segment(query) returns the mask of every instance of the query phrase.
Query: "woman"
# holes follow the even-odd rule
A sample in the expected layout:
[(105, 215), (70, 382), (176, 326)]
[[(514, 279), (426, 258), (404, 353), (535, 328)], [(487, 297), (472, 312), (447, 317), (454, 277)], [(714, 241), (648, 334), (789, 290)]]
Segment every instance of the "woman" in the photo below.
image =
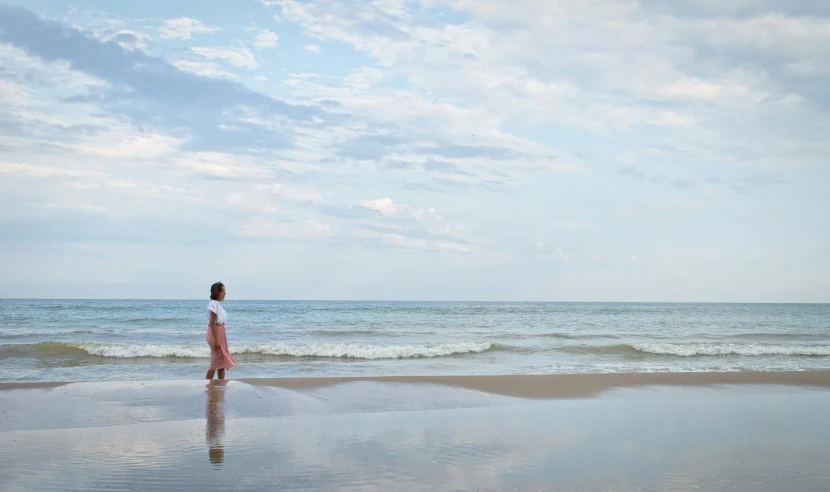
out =
[(218, 371), (218, 379), (224, 379), (225, 371), (238, 366), (238, 362), (230, 355), (226, 336), (225, 325), (227, 314), (220, 304), (224, 299), (226, 295), (225, 287), (220, 281), (211, 286), (211, 290), (210, 301), (207, 307), (208, 311), (209, 323), (206, 338), (208, 344), (211, 348), (210, 357), (210, 365), (206, 375), (206, 379), (213, 379), (214, 373)]

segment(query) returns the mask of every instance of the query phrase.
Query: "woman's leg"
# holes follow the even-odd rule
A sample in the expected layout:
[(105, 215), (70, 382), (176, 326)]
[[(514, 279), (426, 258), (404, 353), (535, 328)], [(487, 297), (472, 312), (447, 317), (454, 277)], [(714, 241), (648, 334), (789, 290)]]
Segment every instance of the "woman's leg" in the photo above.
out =
[[(206, 375), (206, 379), (211, 380), (209, 379), (213, 379), (215, 371), (215, 370), (210, 369), (212, 370), (208, 370)], [(224, 372), (224, 370), (219, 370), (221, 371)], [(221, 380), (221, 377), (220, 378)]]
[(222, 380), (223, 379), (225, 378), (225, 370), (224, 368), (220, 368), (219, 370), (218, 368), (218, 379)]

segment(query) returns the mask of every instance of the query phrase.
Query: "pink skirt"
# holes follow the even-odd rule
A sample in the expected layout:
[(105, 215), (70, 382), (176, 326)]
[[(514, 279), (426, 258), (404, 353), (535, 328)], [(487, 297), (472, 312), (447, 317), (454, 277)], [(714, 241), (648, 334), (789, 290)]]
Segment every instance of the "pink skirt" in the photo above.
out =
[(214, 338), (209, 327), (207, 333), (206, 340), (210, 348), (210, 363), (209, 370), (225, 369), (229, 370), (239, 365), (238, 362), (232, 357), (229, 351), (225, 328), (224, 324), (217, 324), (216, 327), (217, 340), (220, 346), (218, 350), (214, 348)]

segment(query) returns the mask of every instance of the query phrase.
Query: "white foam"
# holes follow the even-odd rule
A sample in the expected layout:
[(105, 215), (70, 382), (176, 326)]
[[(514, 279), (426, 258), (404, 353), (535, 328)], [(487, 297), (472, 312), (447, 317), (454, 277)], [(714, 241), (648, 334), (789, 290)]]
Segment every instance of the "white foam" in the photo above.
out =
[(210, 357), (209, 350), (206, 344), (203, 346), (181, 345), (143, 344), (128, 345), (124, 344), (80, 343), (70, 343), (69, 346), (82, 350), (91, 355), (119, 358), (156, 357), (208, 358)]
[[(470, 342), (451, 344), (421, 345), (381, 345), (325, 343), (317, 344), (244, 344), (230, 347), (233, 354), (255, 354), (306, 357), (354, 358), (365, 359), (387, 359), (425, 357), (436, 357), (462, 353), (476, 353), (489, 350), (493, 345), (489, 342)], [(133, 345), (117, 344), (79, 343), (69, 345), (93, 355), (118, 358), (161, 357), (209, 358), (208, 346), (140, 344)]]
[(698, 355), (719, 356), (737, 355), (746, 356), (779, 355), (800, 356), (830, 356), (830, 346), (784, 345), (744, 344), (701, 344), (697, 343), (687, 344), (659, 343), (644, 343), (642, 344), (632, 344), (631, 347), (639, 351), (657, 354), (682, 356), (686, 357)]

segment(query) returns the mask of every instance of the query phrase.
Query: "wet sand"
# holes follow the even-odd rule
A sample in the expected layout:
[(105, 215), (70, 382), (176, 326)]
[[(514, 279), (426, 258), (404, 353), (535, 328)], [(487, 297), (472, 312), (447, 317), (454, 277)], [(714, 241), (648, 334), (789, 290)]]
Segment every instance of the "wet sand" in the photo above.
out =
[(272, 490), (544, 490), (717, 491), (830, 490), (830, 429), (825, 414), (830, 405), (830, 373), (732, 373), (376, 378), (264, 379), (207, 383), (203, 381), (108, 382), (49, 385), (2, 385), (0, 402), (0, 490)]
[(655, 385), (709, 386), (725, 384), (740, 385), (753, 384), (811, 386), (830, 388), (830, 372), (803, 372), (792, 372), (663, 373), (592, 374), (518, 375), (472, 376), (419, 376), (375, 377), (309, 378), (273, 378), (241, 379), (247, 383), (299, 389), (325, 387), (349, 382), (370, 381), (391, 383), (430, 384), (463, 388), (509, 396), (538, 399), (590, 397), (612, 389)]

